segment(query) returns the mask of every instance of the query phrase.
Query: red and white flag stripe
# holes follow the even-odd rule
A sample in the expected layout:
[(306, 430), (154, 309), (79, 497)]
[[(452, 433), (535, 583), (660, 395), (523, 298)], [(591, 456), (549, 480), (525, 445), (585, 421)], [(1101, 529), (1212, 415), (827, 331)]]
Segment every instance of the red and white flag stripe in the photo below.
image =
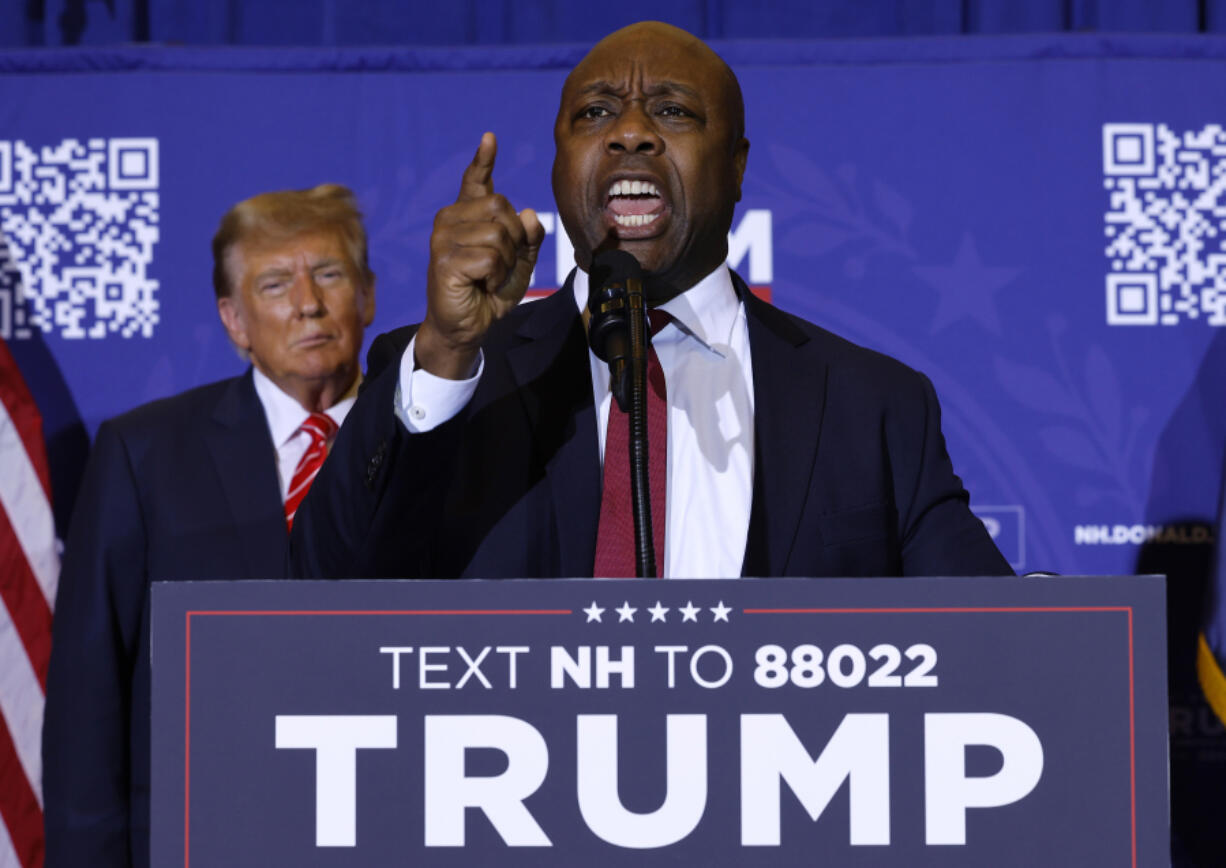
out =
[(40, 742), (47, 669), (50, 652), (52, 612), (59, 569), (48, 467), (39, 412), (7, 347), (0, 341), (0, 612), (0, 868), (40, 868), (43, 862), (43, 846)]

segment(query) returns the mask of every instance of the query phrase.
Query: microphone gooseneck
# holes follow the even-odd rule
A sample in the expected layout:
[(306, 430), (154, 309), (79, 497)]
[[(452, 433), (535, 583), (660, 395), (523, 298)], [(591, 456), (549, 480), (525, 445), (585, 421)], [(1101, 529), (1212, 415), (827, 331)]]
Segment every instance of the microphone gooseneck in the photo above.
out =
[(588, 303), (589, 317), (589, 343), (594, 353), (609, 365), (612, 393), (620, 409), (629, 415), (629, 462), (631, 478), (632, 510), (635, 532), (636, 568), (638, 577), (656, 577), (656, 571), (651, 512), (648, 454), (646, 378), (648, 346), (646, 307), (643, 291), (641, 266), (631, 254), (617, 249), (597, 253), (592, 262)]

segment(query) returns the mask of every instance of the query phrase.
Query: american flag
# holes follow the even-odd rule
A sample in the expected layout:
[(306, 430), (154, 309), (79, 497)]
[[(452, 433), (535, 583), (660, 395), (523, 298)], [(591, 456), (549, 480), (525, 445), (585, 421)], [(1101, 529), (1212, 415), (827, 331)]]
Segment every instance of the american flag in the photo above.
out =
[(40, 741), (51, 636), (52, 613), (59, 570), (49, 471), (39, 411), (7, 346), (0, 340), (0, 868), (42, 868), (44, 847), (43, 839)]

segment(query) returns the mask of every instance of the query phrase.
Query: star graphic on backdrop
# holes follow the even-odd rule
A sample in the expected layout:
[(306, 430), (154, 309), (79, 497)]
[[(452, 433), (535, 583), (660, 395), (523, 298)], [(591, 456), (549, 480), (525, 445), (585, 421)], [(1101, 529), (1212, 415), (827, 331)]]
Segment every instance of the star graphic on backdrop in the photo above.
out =
[(686, 605), (678, 610), (682, 613), (682, 622), (690, 621), (697, 622), (697, 615), (701, 610), (693, 605), (689, 600)]
[(587, 614), (587, 623), (591, 623), (593, 621), (602, 622), (602, 615), (605, 609), (597, 606), (594, 600), (590, 606), (585, 609), (581, 610)]
[(733, 610), (729, 607), (725, 606), (721, 600), (716, 606), (709, 609), (713, 614), (713, 622), (723, 621), (729, 623), (728, 614)]
[(920, 279), (939, 293), (939, 300), (931, 327), (933, 334), (966, 317), (974, 318), (984, 329), (997, 336), (1003, 333), (994, 302), (994, 295), (1018, 276), (1020, 268), (990, 267), (983, 264), (972, 236), (965, 233), (952, 263), (947, 266), (914, 266), (913, 270)]
[(659, 600), (657, 601), (654, 607), (651, 607), (646, 610), (651, 614), (651, 620), (653, 623), (658, 621), (663, 622), (667, 621), (665, 615), (669, 611), (669, 607), (663, 607)]
[(621, 607), (614, 609), (619, 615), (619, 623), (628, 621), (633, 622), (635, 613), (638, 608), (631, 607), (628, 601), (624, 601)]

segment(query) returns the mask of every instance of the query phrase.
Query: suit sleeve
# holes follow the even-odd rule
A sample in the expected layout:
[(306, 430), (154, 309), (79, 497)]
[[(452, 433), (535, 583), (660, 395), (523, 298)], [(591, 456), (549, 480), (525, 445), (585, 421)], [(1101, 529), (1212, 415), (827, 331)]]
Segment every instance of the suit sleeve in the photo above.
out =
[(71, 522), (57, 593), (42, 745), (45, 828), (47, 840), (45, 868), (129, 866), (132, 862), (130, 729), (132, 682), (148, 586), (144, 527), (126, 446), (110, 422), (100, 427)]
[(290, 575), (302, 578), (416, 578), (433, 576), (432, 536), (462, 437), (463, 414), (427, 432), (410, 434), (396, 415), (400, 365), (388, 363), (366, 384), (341, 429), (329, 455), (296, 514), (290, 541)]
[(418, 325), (411, 325), (378, 335), (373, 341), (367, 354), (365, 378), (359, 390), (364, 390), (370, 382), (379, 378), (385, 369), (398, 366), (406, 348), (415, 335)]
[(897, 439), (891, 453), (909, 453), (914, 456), (897, 461), (896, 500), (898, 504), (903, 574), (923, 576), (982, 575), (1012, 575), (1013, 571), (993, 543), (982, 522), (970, 511), (968, 494), (952, 467), (941, 428), (941, 412), (937, 397), (929, 379), (919, 374), (922, 388), (917, 393), (919, 406), (907, 407), (892, 427), (891, 435)]

